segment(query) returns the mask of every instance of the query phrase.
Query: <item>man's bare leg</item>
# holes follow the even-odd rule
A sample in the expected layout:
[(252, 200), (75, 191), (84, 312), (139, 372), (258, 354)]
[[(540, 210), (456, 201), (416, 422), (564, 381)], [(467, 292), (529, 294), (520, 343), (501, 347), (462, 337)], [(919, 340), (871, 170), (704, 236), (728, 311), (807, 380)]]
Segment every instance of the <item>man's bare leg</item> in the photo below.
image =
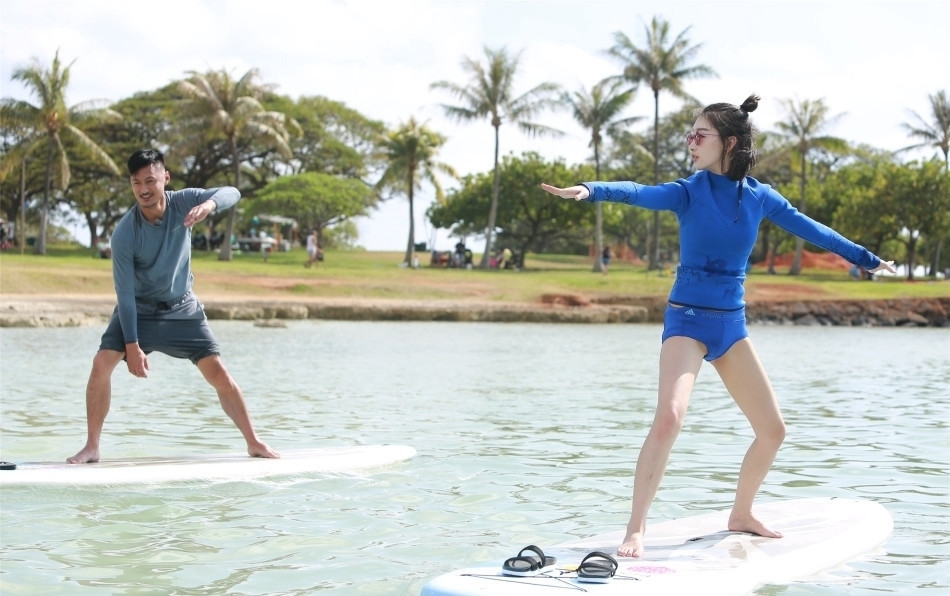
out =
[(622, 545), (618, 549), (618, 555), (625, 557), (641, 557), (644, 551), (643, 544), (648, 510), (656, 495), (676, 438), (681, 430), (692, 390), (706, 351), (705, 346), (695, 340), (684, 337), (670, 337), (661, 346), (658, 403), (653, 423), (638, 457), (634, 482), (632, 510)]
[(96, 354), (87, 384), (86, 395), (87, 437), (85, 446), (75, 455), (67, 459), (67, 463), (73, 464), (98, 462), (100, 458), (99, 443), (103, 426), (111, 404), (111, 376), (114, 370), (123, 357), (124, 353), (105, 349), (101, 349)]
[(222, 407), (226, 413), (236, 425), (246, 440), (248, 453), (253, 457), (280, 458), (279, 454), (258, 438), (252, 424), (240, 389), (225, 367), (219, 356), (204, 357), (196, 364), (205, 378), (216, 390)]
[(780, 538), (782, 534), (769, 528), (752, 514), (753, 501), (773, 462), (776, 454), (785, 437), (786, 429), (777, 400), (764, 368), (758, 358), (750, 339), (746, 338), (732, 346), (724, 356), (713, 362), (728, 390), (753, 427), (755, 438), (748, 450), (741, 466), (735, 500), (728, 524), (728, 530), (747, 532), (767, 537)]

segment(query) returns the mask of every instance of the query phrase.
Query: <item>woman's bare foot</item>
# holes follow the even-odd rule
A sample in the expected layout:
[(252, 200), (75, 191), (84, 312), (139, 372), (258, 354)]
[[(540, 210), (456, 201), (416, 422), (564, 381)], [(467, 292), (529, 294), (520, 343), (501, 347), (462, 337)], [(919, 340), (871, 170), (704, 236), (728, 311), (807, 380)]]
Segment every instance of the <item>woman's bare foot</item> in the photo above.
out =
[(643, 556), (644, 549), (643, 546), (643, 534), (639, 532), (635, 532), (633, 533), (628, 533), (622, 544), (617, 550), (617, 554), (622, 557), (628, 557), (639, 558)]
[(253, 445), (249, 444), (248, 447), (248, 454), (253, 457), (270, 458), (280, 458), (280, 454), (265, 443), (259, 442)]
[(728, 529), (731, 531), (752, 533), (760, 536), (774, 538), (780, 538), (783, 536), (781, 532), (775, 531), (770, 529), (750, 513), (739, 515), (734, 512), (729, 516)]
[(94, 463), (99, 461), (100, 455), (98, 448), (86, 446), (75, 455), (66, 459), (67, 463), (71, 464)]

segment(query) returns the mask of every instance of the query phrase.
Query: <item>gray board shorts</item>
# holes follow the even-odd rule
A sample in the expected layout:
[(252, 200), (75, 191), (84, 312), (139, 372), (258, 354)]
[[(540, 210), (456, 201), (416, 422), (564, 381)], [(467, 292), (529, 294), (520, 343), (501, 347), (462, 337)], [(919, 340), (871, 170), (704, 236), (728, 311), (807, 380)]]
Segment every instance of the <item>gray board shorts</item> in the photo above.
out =
[[(156, 351), (175, 358), (186, 358), (195, 363), (206, 357), (220, 354), (220, 349), (207, 321), (202, 303), (189, 291), (183, 296), (172, 301), (160, 302), (136, 299), (139, 346), (146, 354)], [(108, 326), (101, 339), (99, 350), (106, 349), (121, 352), (126, 352), (124, 336), (116, 307)]]

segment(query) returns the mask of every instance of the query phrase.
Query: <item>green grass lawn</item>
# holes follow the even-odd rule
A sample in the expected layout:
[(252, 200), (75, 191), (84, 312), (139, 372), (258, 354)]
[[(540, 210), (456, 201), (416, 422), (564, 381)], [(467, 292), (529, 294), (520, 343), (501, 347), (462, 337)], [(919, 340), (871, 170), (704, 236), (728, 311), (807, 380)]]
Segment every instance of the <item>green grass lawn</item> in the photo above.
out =
[[(590, 258), (570, 255), (528, 255), (525, 271), (470, 270), (422, 268), (414, 270), (399, 267), (402, 252), (326, 251), (326, 260), (313, 268), (305, 269), (306, 252), (298, 248), (288, 252), (273, 252), (265, 263), (259, 253), (235, 254), (232, 262), (219, 261), (216, 253), (196, 252), (192, 255), (196, 291), (205, 297), (249, 296), (394, 298), (441, 300), (478, 300), (508, 302), (537, 302), (543, 294), (579, 294), (590, 298), (666, 296), (672, 284), (669, 271), (648, 271), (643, 267), (614, 261), (608, 276), (592, 272)], [(92, 257), (92, 249), (70, 246), (51, 246), (45, 256), (0, 252), (0, 294), (62, 294), (95, 295), (112, 294), (111, 261)], [(888, 279), (875, 282), (853, 281), (844, 270), (806, 269), (801, 276), (771, 275), (754, 268), (746, 284), (749, 299), (878, 299), (950, 296), (950, 281)], [(419, 259), (426, 264), (429, 255), (421, 254)]]

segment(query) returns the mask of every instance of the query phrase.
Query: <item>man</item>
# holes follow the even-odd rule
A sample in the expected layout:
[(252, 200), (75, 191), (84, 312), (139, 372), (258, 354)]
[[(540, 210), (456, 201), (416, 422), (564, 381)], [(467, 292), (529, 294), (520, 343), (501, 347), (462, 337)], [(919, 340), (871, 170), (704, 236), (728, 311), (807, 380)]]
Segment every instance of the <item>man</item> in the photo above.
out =
[(100, 460), (99, 441), (111, 400), (111, 374), (124, 358), (131, 375), (146, 379), (149, 369), (147, 354), (155, 350), (177, 358), (189, 358), (217, 392), (221, 405), (246, 439), (249, 456), (275, 458), (280, 455), (258, 438), (252, 424), (240, 389), (221, 361), (219, 348), (207, 322), (202, 305), (191, 292), (193, 278), (190, 267), (190, 228), (218, 209), (231, 208), (241, 196), (236, 188), (164, 190), (171, 176), (166, 170), (162, 153), (156, 150), (138, 150), (127, 160), (132, 189), (137, 202), (118, 223), (112, 237), (113, 274), (117, 297), (117, 305), (94, 360), (86, 390), (87, 442), (67, 463), (88, 463)]
[(312, 264), (318, 260), (318, 255), (319, 247), (317, 234), (317, 230), (313, 229), (311, 233), (308, 235), (306, 243), (306, 248), (308, 255), (308, 259), (304, 266), (308, 268), (312, 266)]

